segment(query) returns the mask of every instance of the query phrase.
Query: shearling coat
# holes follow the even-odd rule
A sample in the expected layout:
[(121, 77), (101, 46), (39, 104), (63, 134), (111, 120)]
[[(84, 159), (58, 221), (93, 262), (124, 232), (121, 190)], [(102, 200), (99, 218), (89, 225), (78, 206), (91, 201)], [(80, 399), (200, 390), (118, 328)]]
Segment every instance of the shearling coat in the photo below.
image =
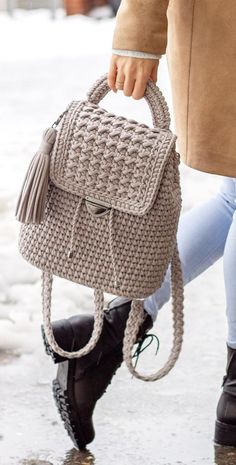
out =
[(236, 0), (122, 0), (116, 19), (112, 45), (113, 49), (134, 50), (157, 54), (167, 54), (167, 59), (171, 83), (174, 111), (175, 131), (177, 135), (177, 149), (181, 156), (182, 161), (189, 166), (198, 170), (232, 177), (236, 177)]

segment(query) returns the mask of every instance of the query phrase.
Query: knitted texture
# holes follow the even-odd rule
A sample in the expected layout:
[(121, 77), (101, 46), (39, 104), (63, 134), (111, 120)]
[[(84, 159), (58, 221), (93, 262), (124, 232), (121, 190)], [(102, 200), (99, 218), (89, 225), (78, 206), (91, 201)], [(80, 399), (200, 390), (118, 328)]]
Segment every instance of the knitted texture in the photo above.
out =
[[(130, 371), (138, 378), (151, 382), (167, 374), (177, 359), (181, 348), (183, 331), (183, 285), (176, 241), (177, 226), (181, 208), (181, 194), (179, 174), (179, 155), (175, 150), (176, 137), (169, 129), (170, 117), (164, 97), (152, 81), (148, 81), (145, 96), (152, 114), (154, 128), (133, 120), (113, 114), (98, 105), (101, 99), (110, 90), (107, 83), (107, 75), (103, 75), (92, 87), (86, 100), (72, 102), (59, 123), (57, 135), (50, 161), (50, 179), (44, 218), (41, 224), (22, 224), (19, 239), (19, 249), (25, 259), (43, 271), (43, 302), (45, 333), (54, 351), (69, 358), (80, 357), (88, 353), (95, 345), (101, 333), (103, 318), (103, 292), (126, 296), (133, 300), (124, 338), (124, 358)], [(174, 348), (166, 367), (155, 375), (140, 375), (132, 368), (131, 351), (143, 319), (143, 300), (161, 286), (170, 261), (172, 265), (172, 284), (174, 327)], [(68, 353), (59, 348), (54, 339), (50, 322), (52, 275), (56, 275), (93, 288), (95, 297), (95, 321), (93, 334), (87, 345), (78, 352)]]

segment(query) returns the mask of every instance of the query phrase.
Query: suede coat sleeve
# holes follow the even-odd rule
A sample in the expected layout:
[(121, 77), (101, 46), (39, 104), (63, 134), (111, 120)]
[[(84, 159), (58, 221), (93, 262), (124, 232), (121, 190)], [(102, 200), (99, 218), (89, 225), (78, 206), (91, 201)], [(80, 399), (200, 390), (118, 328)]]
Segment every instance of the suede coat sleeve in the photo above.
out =
[(140, 51), (157, 54), (164, 54), (166, 49), (167, 41), (167, 11), (169, 0), (122, 0), (117, 13), (112, 45), (112, 49), (120, 49)]

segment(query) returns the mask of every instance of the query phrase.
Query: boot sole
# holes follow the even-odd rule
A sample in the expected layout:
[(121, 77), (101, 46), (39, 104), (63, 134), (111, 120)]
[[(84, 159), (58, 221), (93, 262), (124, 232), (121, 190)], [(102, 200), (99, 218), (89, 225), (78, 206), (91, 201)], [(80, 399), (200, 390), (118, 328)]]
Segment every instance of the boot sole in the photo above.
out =
[[(52, 390), (54, 399), (56, 406), (65, 428), (69, 436), (77, 449), (84, 450), (87, 444), (91, 442), (94, 438), (95, 434), (86, 440), (82, 432), (83, 430), (77, 410), (76, 405), (72, 398), (75, 366), (75, 359), (69, 360), (62, 357), (53, 351), (47, 340), (43, 325), (41, 327), (42, 336), (46, 354), (50, 356), (55, 364), (58, 364), (57, 376), (52, 383)], [(65, 320), (61, 320), (61, 321), (53, 323), (53, 331), (57, 342), (63, 341), (63, 348), (66, 340), (67, 344), (66, 350), (73, 351), (73, 346), (69, 345), (73, 339), (71, 325)], [(66, 336), (69, 334), (69, 341)]]
[(95, 434), (94, 434), (89, 438), (86, 439), (82, 432), (83, 430), (78, 413), (77, 414), (76, 404), (74, 403), (72, 398), (73, 386), (72, 386), (74, 378), (75, 360), (63, 362), (59, 365), (56, 378), (53, 382), (52, 388), (53, 394), (57, 409), (64, 424), (64, 426), (70, 438), (74, 444), (78, 449), (84, 450), (87, 444), (91, 442), (94, 438)]
[(215, 431), (214, 440), (215, 444), (225, 446), (232, 447), (236, 447), (236, 425), (232, 425), (221, 422), (218, 420), (216, 420), (215, 427)]

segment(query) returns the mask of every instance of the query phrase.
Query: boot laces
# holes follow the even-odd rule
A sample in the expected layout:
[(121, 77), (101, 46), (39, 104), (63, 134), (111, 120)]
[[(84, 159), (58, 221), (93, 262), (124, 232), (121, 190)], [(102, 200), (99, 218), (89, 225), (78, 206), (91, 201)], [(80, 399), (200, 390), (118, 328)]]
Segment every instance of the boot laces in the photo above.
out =
[[(153, 340), (156, 340), (157, 344), (157, 346), (155, 354), (156, 356), (159, 349), (160, 344), (159, 339), (155, 334), (148, 333), (143, 336), (138, 342), (137, 348), (132, 356), (132, 358), (136, 358), (134, 367), (136, 368), (137, 364), (140, 354), (152, 344)], [(99, 399), (103, 394), (107, 392), (107, 387), (111, 384), (112, 378), (116, 373), (117, 369), (121, 366), (122, 360), (121, 362), (117, 364), (110, 380), (108, 384), (101, 395), (100, 394)], [(149, 339), (148, 343), (146, 343), (143, 347), (144, 342), (148, 340)]]
[[(157, 346), (155, 354), (156, 356), (159, 350), (160, 344), (159, 338), (154, 334), (148, 333), (147, 335), (146, 333), (138, 343), (137, 347), (133, 355), (132, 354), (132, 358), (136, 358), (134, 366), (134, 368), (136, 368), (140, 355), (140, 354), (150, 346), (155, 339)], [(144, 342), (146, 341), (146, 343), (144, 346)]]

